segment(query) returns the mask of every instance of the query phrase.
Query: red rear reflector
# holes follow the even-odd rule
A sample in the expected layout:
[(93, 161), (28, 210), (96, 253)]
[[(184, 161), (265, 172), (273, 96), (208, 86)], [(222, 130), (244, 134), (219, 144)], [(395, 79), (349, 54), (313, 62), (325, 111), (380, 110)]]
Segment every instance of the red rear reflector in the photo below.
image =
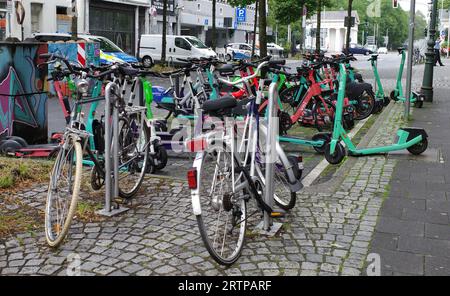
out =
[(203, 151), (207, 148), (207, 144), (206, 139), (202, 138), (197, 138), (199, 139), (191, 139), (186, 141), (186, 148), (191, 152), (196, 152)]
[(197, 189), (198, 184), (197, 183), (197, 170), (194, 168), (193, 168), (189, 170), (188, 171), (187, 175), (188, 179), (188, 185), (190, 189)]
[(302, 156), (298, 156), (297, 159), (299, 163), (302, 163), (303, 161), (303, 157)]

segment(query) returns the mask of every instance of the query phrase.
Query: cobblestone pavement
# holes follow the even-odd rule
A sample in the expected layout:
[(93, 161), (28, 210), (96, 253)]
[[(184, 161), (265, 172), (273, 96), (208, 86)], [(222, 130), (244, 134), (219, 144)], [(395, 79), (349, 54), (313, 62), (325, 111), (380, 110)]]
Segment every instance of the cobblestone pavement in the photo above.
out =
[[(252, 233), (248, 233), (242, 256), (234, 266), (227, 268), (219, 266), (211, 259), (200, 238), (195, 218), (192, 214), (189, 191), (185, 182), (170, 178), (150, 177), (146, 178), (142, 192), (130, 207), (130, 211), (120, 216), (94, 223), (74, 223), (65, 243), (58, 250), (52, 250), (46, 246), (43, 232), (18, 234), (0, 242), (0, 275), (22, 274), (65, 275), (73, 270), (74, 259), (81, 259), (81, 275), (295, 275), (364, 275), (366, 263), (381, 206), (388, 195), (390, 180), (398, 159), (394, 156), (377, 156), (351, 159), (354, 163), (349, 170), (338, 170), (337, 174), (344, 176), (342, 183), (337, 185), (337, 190), (316, 192), (312, 188), (299, 194), (296, 208), (281, 220), (285, 225), (277, 236), (270, 238)], [(370, 144), (389, 143), (401, 122), (402, 104), (390, 104), (384, 124), (378, 127)], [(46, 186), (39, 186), (17, 196), (23, 202), (36, 208), (42, 209), (46, 194)], [(249, 225), (250, 230), (256, 225)]]
[[(300, 193), (296, 209), (283, 219), (284, 227), (280, 234), (272, 238), (252, 234), (248, 237), (241, 259), (231, 268), (226, 269), (215, 264), (202, 244), (191, 208), (189, 192), (184, 182), (152, 177), (146, 179), (142, 197), (138, 198), (126, 214), (97, 223), (75, 223), (64, 245), (59, 250), (52, 250), (45, 246), (44, 233), (23, 234), (0, 243), (0, 262), (1, 274), (66, 274), (72, 254), (76, 254), (81, 260), (82, 275), (119, 275), (129, 274), (142, 275), (348, 275), (361, 274), (385, 188), (389, 181), (395, 162), (384, 157), (359, 158), (336, 193)], [(18, 196), (26, 203), (42, 208), (46, 193), (43, 186)], [(391, 110), (393, 118), (384, 128), (389, 131), (396, 122), (395, 115), (401, 105), (395, 105)], [(386, 131), (380, 129), (381, 135)], [(251, 230), (256, 225), (250, 225)]]

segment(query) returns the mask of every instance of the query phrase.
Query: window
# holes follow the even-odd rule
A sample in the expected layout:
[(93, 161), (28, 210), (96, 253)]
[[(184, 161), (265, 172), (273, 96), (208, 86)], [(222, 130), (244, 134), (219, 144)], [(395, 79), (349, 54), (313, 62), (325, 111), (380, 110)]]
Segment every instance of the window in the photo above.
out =
[(113, 42), (106, 38), (102, 37), (94, 37), (90, 36), (88, 39), (91, 41), (98, 42), (100, 45), (100, 49), (105, 52), (122, 52), (122, 50), (116, 45)]
[(57, 12), (55, 13), (58, 15), (67, 15), (67, 11), (68, 9), (67, 7), (57, 6), (56, 9)]
[(198, 12), (199, 11), (201, 10), (201, 6), (199, 2), (197, 5)]
[(239, 47), (240, 50), (250, 50), (252, 49), (248, 46), (244, 44), (241, 44)]
[(31, 3), (31, 29), (32, 33), (39, 32), (41, 31), (41, 22), (42, 4), (40, 3)]
[(191, 50), (191, 46), (184, 38), (180, 38), (178, 37), (176, 38), (175, 39), (175, 46), (182, 49), (187, 50)]
[(223, 15), (223, 9), (221, 6), (219, 10), (220, 15)]
[(202, 41), (197, 38), (193, 37), (185, 37), (190, 44), (196, 48), (204, 49), (208, 47), (202, 42)]

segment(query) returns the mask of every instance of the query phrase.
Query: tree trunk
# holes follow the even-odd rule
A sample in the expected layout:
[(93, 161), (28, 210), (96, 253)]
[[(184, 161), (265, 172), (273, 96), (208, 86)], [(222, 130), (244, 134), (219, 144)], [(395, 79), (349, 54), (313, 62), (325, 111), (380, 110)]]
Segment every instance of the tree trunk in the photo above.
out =
[(319, 48), (321, 48), (320, 43), (321, 45), (321, 20), (322, 4), (322, 0), (318, 0), (317, 16), (317, 20), (316, 39), (316, 52), (319, 53), (320, 53), (321, 49)]
[(267, 56), (267, 33), (266, 31), (267, 27), (266, 6), (266, 0), (259, 0), (259, 39), (260, 57), (263, 58)]
[(166, 62), (166, 48), (167, 40), (166, 42), (167, 28), (167, 8), (168, 0), (164, 0), (163, 3), (163, 19), (162, 38), (162, 46), (161, 61), (164, 65)]
[(257, 29), (258, 13), (259, 1), (256, 1), (255, 6), (255, 16), (254, 21), (253, 36), (252, 41), (253, 39), (252, 47), (252, 51), (251, 55), (253, 59), (254, 54), (255, 56), (256, 40)]
[(212, 44), (211, 46), (214, 51), (216, 50), (216, 45), (217, 47), (216, 40), (216, 0), (212, 0)]
[(351, 29), (352, 27), (351, 25), (352, 9), (353, 0), (348, 0), (348, 20), (346, 36), (346, 42), (345, 49), (347, 53), (349, 52), (350, 44)]
[(300, 36), (300, 50), (302, 53), (303, 49), (303, 46), (305, 38), (305, 28), (303, 26), (303, 17), (305, 1), (303, 0), (301, 2), (301, 16), (302, 16), (300, 20), (301, 35)]

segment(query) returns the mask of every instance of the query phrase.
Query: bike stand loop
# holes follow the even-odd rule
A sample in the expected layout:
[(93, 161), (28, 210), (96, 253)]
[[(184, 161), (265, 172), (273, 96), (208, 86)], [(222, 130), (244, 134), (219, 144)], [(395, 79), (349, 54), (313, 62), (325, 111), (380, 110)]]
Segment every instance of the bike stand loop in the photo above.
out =
[[(105, 204), (103, 209), (96, 212), (99, 215), (108, 217), (112, 217), (130, 210), (118, 204), (115, 206), (112, 205), (112, 201), (119, 197), (119, 168), (118, 149), (119, 141), (118, 143), (119, 126), (118, 101), (113, 96), (113, 92), (118, 93), (119, 88), (117, 84), (113, 82), (109, 82), (105, 89), (105, 158)], [(109, 118), (111, 118), (111, 108), (112, 112), (112, 124), (108, 124)], [(112, 102), (115, 102), (113, 108), (112, 107)]]
[[(271, 83), (269, 89), (268, 108), (267, 121), (268, 121), (267, 125), (266, 154), (266, 163), (265, 180), (273, 180), (274, 178), (275, 163), (277, 159), (277, 154), (276, 147), (278, 132), (278, 117), (274, 117), (277, 113), (277, 107), (275, 102), (278, 102), (278, 83)], [(268, 212), (264, 211), (264, 219), (256, 226), (257, 232), (259, 234), (271, 237), (276, 235), (280, 230), (283, 224), (281, 223), (274, 223)], [(273, 208), (274, 188), (274, 183), (265, 181), (266, 185), (264, 197), (264, 201), (269, 207)]]

